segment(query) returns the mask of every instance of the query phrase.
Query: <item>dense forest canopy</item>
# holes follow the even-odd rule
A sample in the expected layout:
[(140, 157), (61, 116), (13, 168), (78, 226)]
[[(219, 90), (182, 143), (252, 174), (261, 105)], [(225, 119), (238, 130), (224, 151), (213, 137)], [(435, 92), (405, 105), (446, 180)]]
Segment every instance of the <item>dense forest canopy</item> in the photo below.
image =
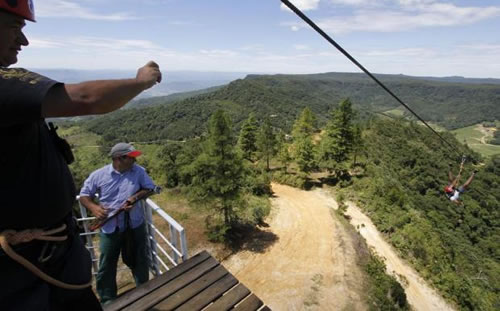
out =
[[(362, 74), (352, 73), (326, 73), (305, 75), (251, 75), (210, 92), (176, 101), (171, 98), (161, 103), (162, 99), (143, 100), (131, 106), (147, 107), (142, 109), (125, 109), (93, 120), (84, 124), (86, 128), (111, 140), (118, 137), (133, 141), (151, 141), (163, 139), (179, 140), (201, 135), (206, 129), (205, 125), (212, 113), (219, 109), (223, 109), (228, 113), (237, 130), (252, 111), (259, 120), (269, 116), (273, 126), (289, 131), (293, 125), (293, 121), (305, 107), (309, 107), (318, 117), (318, 124), (323, 127), (330, 111), (345, 98), (350, 98), (355, 108), (362, 113), (370, 113), (384, 111), (400, 107), (400, 105), (377, 85)], [(500, 84), (474, 84), (438, 82), (394, 75), (378, 75), (378, 78), (425, 120), (431, 121), (449, 129), (458, 128), (486, 121), (500, 120)], [(413, 117), (403, 109), (404, 116)], [(154, 107), (148, 107), (148, 103), (152, 103)], [(177, 100), (183, 96), (176, 95)]]

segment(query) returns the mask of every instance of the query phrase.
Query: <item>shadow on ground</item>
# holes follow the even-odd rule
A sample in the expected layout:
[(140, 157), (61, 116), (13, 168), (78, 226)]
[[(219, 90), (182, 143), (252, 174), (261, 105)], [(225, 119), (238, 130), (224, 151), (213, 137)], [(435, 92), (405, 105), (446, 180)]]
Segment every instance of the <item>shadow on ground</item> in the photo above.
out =
[(263, 230), (261, 229), (269, 227), (268, 223), (263, 222), (256, 227), (249, 225), (240, 225), (232, 229), (228, 234), (228, 241), (227, 245), (233, 253), (245, 250), (258, 253), (263, 253), (279, 239), (277, 235), (269, 231)]

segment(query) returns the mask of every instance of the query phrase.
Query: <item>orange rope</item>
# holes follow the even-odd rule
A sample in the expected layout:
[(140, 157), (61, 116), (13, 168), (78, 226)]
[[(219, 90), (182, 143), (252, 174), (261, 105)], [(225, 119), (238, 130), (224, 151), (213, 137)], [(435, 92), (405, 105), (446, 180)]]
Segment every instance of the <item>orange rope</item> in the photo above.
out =
[(55, 279), (46, 274), (26, 259), (15, 252), (9, 245), (16, 245), (22, 243), (26, 243), (34, 240), (53, 241), (63, 241), (67, 239), (67, 235), (61, 236), (51, 236), (54, 234), (62, 231), (66, 229), (66, 225), (64, 224), (58, 228), (46, 231), (39, 229), (31, 229), (20, 231), (10, 230), (6, 230), (0, 233), (0, 246), (10, 258), (17, 262), (36, 275), (43, 280), (55, 286), (66, 289), (77, 290), (86, 288), (91, 286), (91, 282), (79, 285), (65, 283)]

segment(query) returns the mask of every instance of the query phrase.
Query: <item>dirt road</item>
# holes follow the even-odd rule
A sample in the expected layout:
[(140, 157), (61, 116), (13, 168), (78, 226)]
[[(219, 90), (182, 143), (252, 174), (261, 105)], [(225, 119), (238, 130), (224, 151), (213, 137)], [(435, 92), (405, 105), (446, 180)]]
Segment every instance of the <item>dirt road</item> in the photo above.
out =
[(362, 213), (360, 209), (351, 202), (348, 202), (348, 208), (346, 212), (351, 218), (351, 224), (358, 228), (360, 233), (365, 239), (368, 245), (374, 249), (378, 254), (385, 259), (387, 270), (394, 275), (404, 276), (404, 280), (398, 279), (405, 289), (408, 302), (413, 306), (415, 310), (441, 310), (439, 311), (453, 310), (433, 289), (429, 287), (421, 277), (414, 270), (398, 257), (393, 249), (381, 236), (374, 225), (368, 217)]
[(337, 205), (335, 201), (313, 192), (301, 191), (287, 186), (272, 184), (276, 198), (272, 199), (273, 209), (268, 229), (278, 236), (278, 241), (261, 254), (245, 251), (231, 257), (223, 263), (240, 281), (248, 287), (273, 310), (343, 310), (347, 308), (351, 310), (367, 310), (358, 294), (362, 291), (362, 275), (352, 259), (355, 252), (349, 237), (340, 224), (336, 223), (331, 215), (331, 208)]
[(487, 128), (482, 125), (478, 125), (476, 128), (476, 130), (480, 131), (483, 135), (480, 140), (481, 144), (488, 145), (487, 141), (486, 140), (493, 137), (495, 130), (496, 129), (488, 128)]
[[(355, 263), (356, 255), (353, 239), (339, 223), (330, 214), (338, 205), (326, 192), (319, 189), (314, 191), (303, 191), (283, 185), (273, 184), (275, 196), (272, 200), (273, 209), (267, 230), (277, 235), (277, 241), (262, 253), (244, 251), (232, 256), (223, 262), (224, 266), (268, 305), (272, 310), (368, 310), (359, 295), (363, 295), (363, 274)], [(381, 239), (376, 239), (374, 243), (375, 249), (382, 248), (380, 255), (388, 259), (387, 265), (410, 281), (407, 290), (408, 299), (416, 310), (452, 310), (430, 289), (426, 289), (425, 284), (411, 274), (411, 270), (398, 260), (388, 245)], [(354, 207), (350, 207), (348, 213), (352, 214), (353, 221), (366, 224), (360, 233), (377, 236), (367, 219), (361, 217)]]

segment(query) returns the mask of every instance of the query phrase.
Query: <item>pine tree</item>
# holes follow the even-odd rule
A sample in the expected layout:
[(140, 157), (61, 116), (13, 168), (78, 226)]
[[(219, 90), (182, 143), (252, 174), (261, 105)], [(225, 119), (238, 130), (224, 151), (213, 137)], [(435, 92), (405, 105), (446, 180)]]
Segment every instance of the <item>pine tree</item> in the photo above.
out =
[(189, 170), (192, 177), (192, 181), (190, 189), (196, 200), (208, 203), (217, 211), (222, 214), (226, 228), (230, 228), (232, 223), (236, 218), (236, 203), (239, 198), (244, 180), (243, 173), (244, 169), (242, 160), (234, 148), (231, 123), (229, 118), (221, 109), (212, 115), (209, 121), (208, 132), (208, 136), (204, 146), (203, 151), (190, 166)]
[(283, 164), (285, 175), (287, 172), (288, 165), (291, 161), (292, 159), (289, 149), (290, 151), (290, 144), (287, 143), (285, 137), (284, 133), (279, 134), (278, 143), (278, 157), (279, 161)]
[(293, 140), (293, 156), (298, 165), (300, 170), (307, 173), (316, 167), (315, 156), (315, 147), (312, 141), (312, 135), (316, 130), (316, 118), (309, 108), (307, 106), (301, 113), (297, 120), (295, 121), (292, 132)]
[(276, 147), (277, 143), (275, 134), (274, 134), (272, 126), (269, 118), (266, 118), (263, 123), (258, 133), (257, 138), (257, 149), (260, 157), (266, 160), (266, 168), (268, 172), (270, 169), (270, 158), (276, 154)]
[(340, 103), (339, 107), (334, 110), (331, 115), (331, 119), (328, 122), (320, 143), (318, 157), (320, 167), (326, 169), (331, 173), (335, 173), (335, 175), (343, 175), (347, 172), (346, 162), (353, 148), (353, 130), (352, 121), (354, 114), (350, 100), (346, 99)]
[(316, 117), (312, 111), (308, 107), (304, 108), (299, 117), (294, 124), (292, 132), (292, 137), (297, 137), (303, 135), (312, 135), (317, 129), (317, 122)]
[(357, 166), (357, 157), (362, 150), (363, 148), (363, 144), (362, 131), (360, 126), (359, 125), (354, 127), (353, 134), (353, 166)]
[(240, 131), (238, 142), (238, 146), (242, 152), (245, 159), (252, 161), (253, 155), (257, 150), (256, 143), (256, 139), (258, 127), (257, 121), (255, 117), (254, 113), (250, 113), (249, 117), (243, 124)]
[(315, 147), (312, 141), (311, 136), (306, 135), (302, 135), (294, 140), (294, 156), (298, 166), (301, 171), (306, 173), (312, 171), (316, 167), (315, 154)]

